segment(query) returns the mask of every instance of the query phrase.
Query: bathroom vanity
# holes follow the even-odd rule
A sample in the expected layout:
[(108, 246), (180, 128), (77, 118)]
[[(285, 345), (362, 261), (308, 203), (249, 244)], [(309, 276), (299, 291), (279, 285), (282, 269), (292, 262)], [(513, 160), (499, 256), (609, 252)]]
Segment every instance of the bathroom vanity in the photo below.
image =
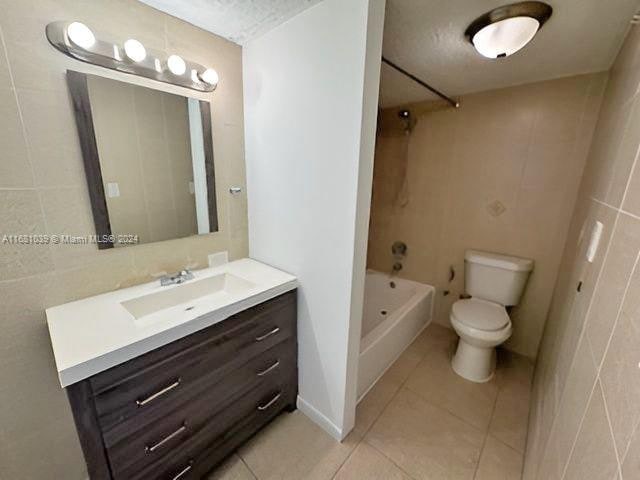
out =
[(109, 293), (48, 309), (47, 318), (60, 379), (67, 391), (91, 479), (196, 479), (202, 476), (284, 409), (294, 410), (297, 394), (296, 282), (294, 277), (256, 261), (245, 259), (218, 267), (196, 271), (194, 279), (182, 284), (161, 287), (159, 281)]

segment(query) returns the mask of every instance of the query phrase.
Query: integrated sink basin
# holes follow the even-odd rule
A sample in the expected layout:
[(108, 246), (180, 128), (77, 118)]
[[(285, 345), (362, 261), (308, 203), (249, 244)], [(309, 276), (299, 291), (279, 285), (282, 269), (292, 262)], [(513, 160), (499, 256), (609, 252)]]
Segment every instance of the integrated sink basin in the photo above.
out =
[(164, 287), (166, 289), (158, 292), (127, 300), (120, 304), (137, 320), (167, 309), (179, 306), (184, 306), (184, 310), (189, 310), (195, 307), (191, 304), (204, 297), (208, 300), (215, 300), (211, 297), (226, 297), (245, 293), (256, 286), (256, 284), (233, 274), (225, 272), (201, 279), (197, 279), (181, 284)]

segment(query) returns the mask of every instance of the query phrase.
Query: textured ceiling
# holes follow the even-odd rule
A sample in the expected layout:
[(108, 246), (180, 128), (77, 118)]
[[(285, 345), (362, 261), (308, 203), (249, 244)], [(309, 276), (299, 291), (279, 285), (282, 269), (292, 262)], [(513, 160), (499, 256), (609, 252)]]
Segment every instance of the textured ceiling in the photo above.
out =
[(271, 29), (322, 0), (139, 0), (144, 3), (225, 38), (236, 43), (241, 44)]
[[(477, 17), (491, 9), (510, 2), (503, 0), (387, 0), (383, 52), (386, 57), (435, 87), (453, 96), (578, 74), (607, 70), (615, 57), (627, 32), (631, 18), (639, 6), (639, 0), (546, 0), (554, 9), (554, 14), (530, 44), (514, 55), (500, 60), (490, 60), (480, 56), (466, 40), (463, 34), (467, 26)], [(409, 102), (434, 99), (433, 95), (383, 64), (380, 102), (382, 106), (393, 106)]]

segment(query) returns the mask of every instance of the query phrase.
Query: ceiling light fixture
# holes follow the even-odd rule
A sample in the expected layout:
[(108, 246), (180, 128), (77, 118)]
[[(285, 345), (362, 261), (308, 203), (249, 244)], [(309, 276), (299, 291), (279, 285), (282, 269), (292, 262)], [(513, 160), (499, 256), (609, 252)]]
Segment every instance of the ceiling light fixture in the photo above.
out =
[(486, 13), (472, 22), (465, 32), (465, 36), (474, 46), (479, 53), (485, 57), (495, 59), (509, 56), (520, 50), (530, 42), (544, 24), (551, 16), (553, 11), (552, 7), (545, 3), (537, 1), (527, 1), (499, 7)]
[(142, 43), (135, 39), (127, 39), (124, 44), (124, 51), (128, 58), (135, 62), (139, 62), (143, 61), (146, 57), (146, 50)]

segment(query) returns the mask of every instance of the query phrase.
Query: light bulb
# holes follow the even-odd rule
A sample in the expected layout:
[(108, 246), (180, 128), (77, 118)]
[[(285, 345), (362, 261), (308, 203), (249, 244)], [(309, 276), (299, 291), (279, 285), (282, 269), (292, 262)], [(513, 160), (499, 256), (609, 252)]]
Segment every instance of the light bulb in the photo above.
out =
[(534, 18), (526, 16), (520, 16), (506, 19), (487, 25), (476, 33), (472, 38), (472, 42), (478, 52), (482, 55), (488, 58), (496, 58), (509, 56), (521, 49), (531, 41), (536, 34), (540, 26), (540, 22)]
[(142, 43), (135, 39), (127, 39), (124, 44), (124, 50), (128, 58), (135, 62), (139, 62), (143, 61), (146, 57), (146, 50)]
[(92, 31), (84, 24), (80, 22), (73, 22), (67, 26), (67, 36), (73, 43), (82, 48), (87, 49), (91, 48), (95, 43), (95, 37)]
[(214, 69), (210, 68), (208, 68), (201, 74), (200, 75), (200, 79), (204, 82), (215, 87), (218, 83), (219, 81), (219, 77), (217, 73)]
[(168, 57), (167, 61), (167, 65), (170, 71), (175, 75), (179, 76), (184, 74), (186, 70), (186, 64), (184, 60), (179, 56), (174, 54)]

